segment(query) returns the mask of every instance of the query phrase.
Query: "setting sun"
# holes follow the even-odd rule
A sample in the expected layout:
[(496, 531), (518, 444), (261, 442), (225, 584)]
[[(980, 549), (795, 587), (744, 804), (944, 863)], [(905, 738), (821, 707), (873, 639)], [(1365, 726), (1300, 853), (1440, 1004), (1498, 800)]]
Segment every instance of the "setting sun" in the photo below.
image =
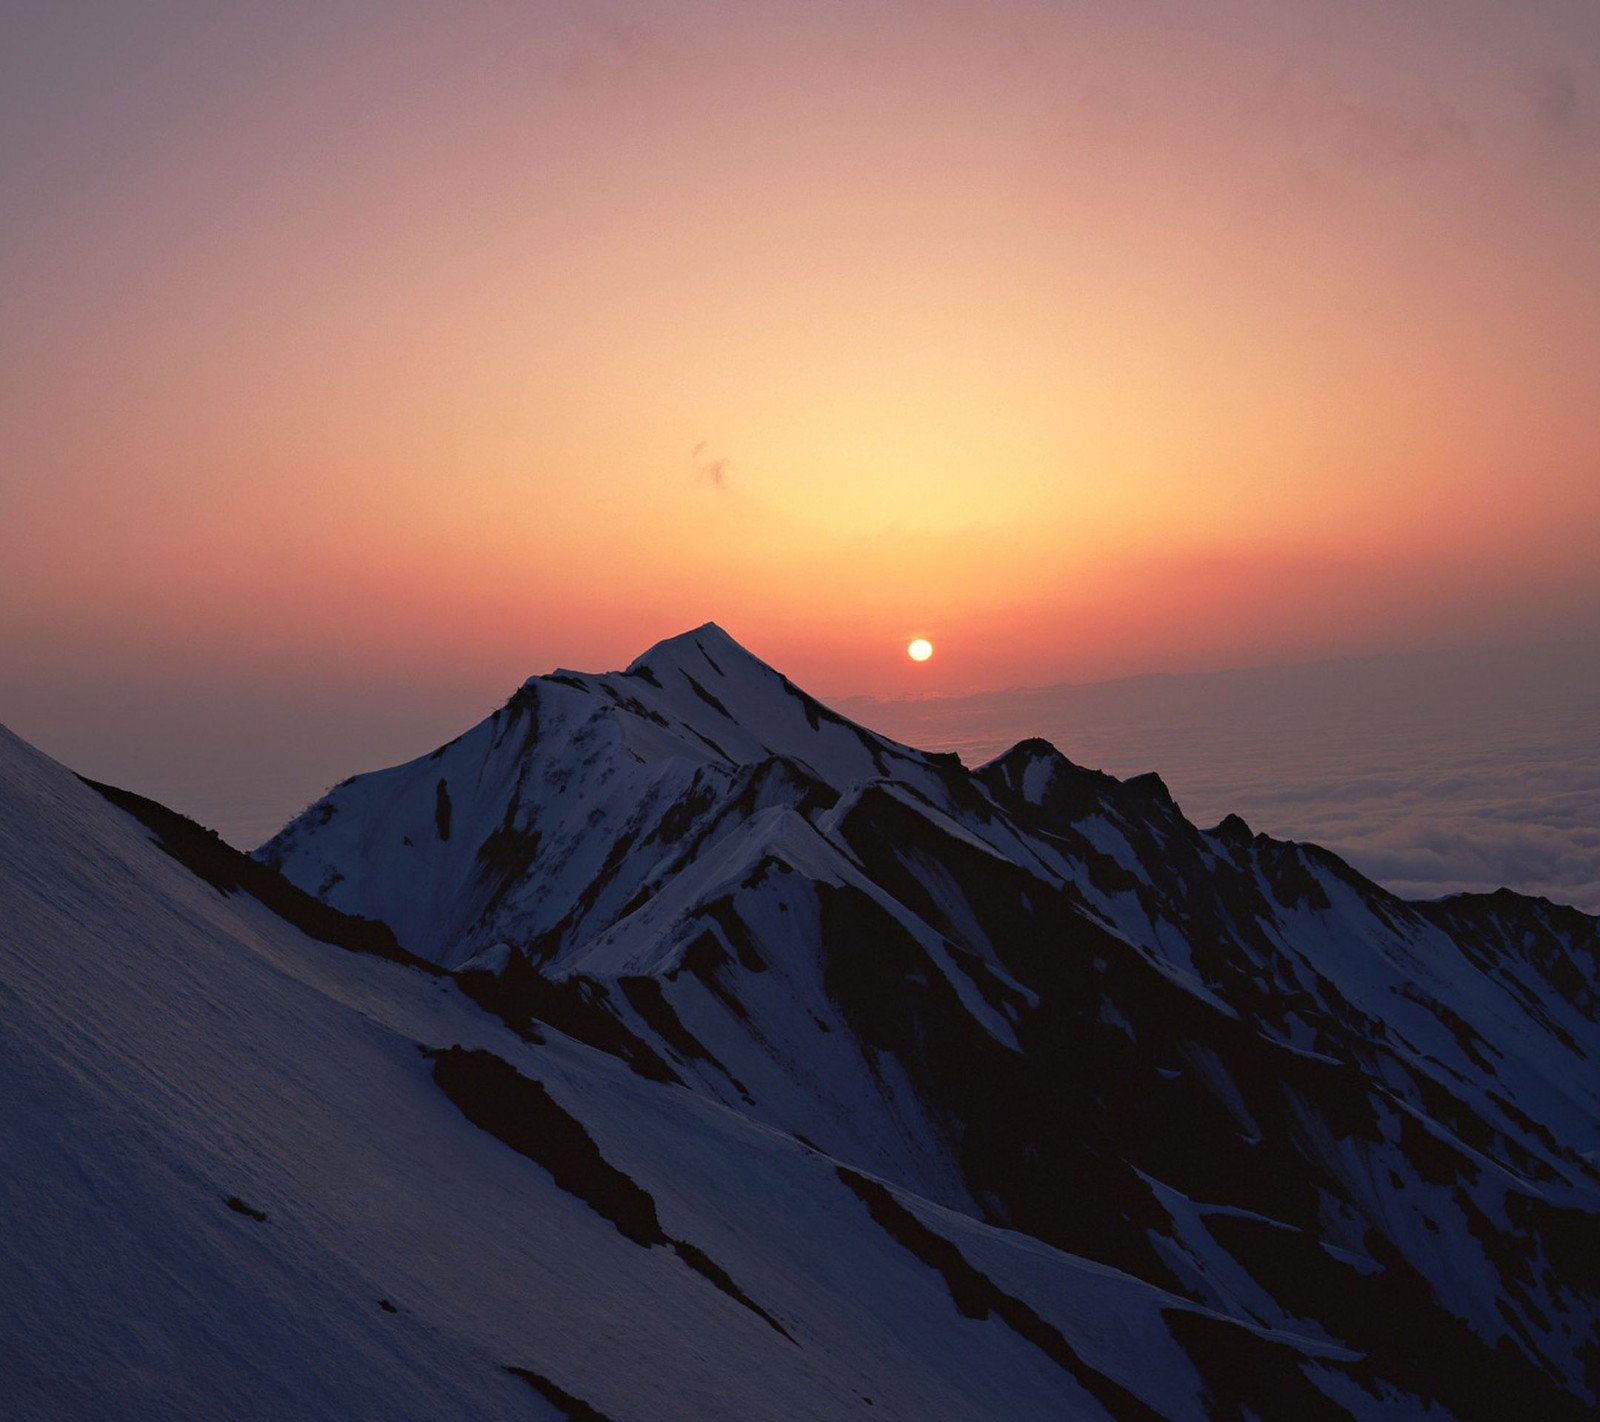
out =
[(930, 641), (918, 637), (910, 642), (907, 649), (909, 657), (915, 662), (925, 662), (932, 656), (933, 647)]

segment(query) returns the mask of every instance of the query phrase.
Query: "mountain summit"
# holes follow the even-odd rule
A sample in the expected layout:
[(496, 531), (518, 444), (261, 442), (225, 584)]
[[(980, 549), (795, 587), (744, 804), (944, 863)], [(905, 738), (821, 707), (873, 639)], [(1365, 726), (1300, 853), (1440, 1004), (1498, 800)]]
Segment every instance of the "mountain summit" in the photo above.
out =
[[(1031, 739), (978, 769), (895, 743), (834, 713), (710, 624), (659, 644), (619, 673), (534, 676), (484, 722), (418, 760), (344, 781), (248, 860), (159, 806), (104, 788), (102, 798), (30, 749), (0, 734), (0, 990), (7, 1000), (5, 1132), (0, 1310), (20, 1361), (0, 1382), (0, 1411), (22, 1415), (284, 1415), (963, 1419), (1590, 1418), (1600, 1398), (1600, 925), (1582, 913), (1504, 892), (1408, 904), (1314, 846), (1273, 841), (1232, 815), (1210, 831), (1191, 825), (1156, 774), (1117, 781)], [(65, 1253), (52, 1242), (91, 1230), (97, 1247)]]
[[(563, 670), (529, 679), (502, 709), (452, 743), (408, 764), (347, 780), (257, 851), (261, 858), (340, 909), (389, 922), (407, 947), (452, 968), (499, 944), (535, 951), (540, 960), (569, 966), (664, 886), (688, 874), (726, 878), (739, 844), (776, 835), (815, 836), (800, 808), (833, 803), (853, 788), (885, 777), (937, 796), (950, 764), (885, 739), (834, 713), (748, 652), (712, 623), (656, 645), (622, 672), (595, 675)], [(638, 950), (653, 964), (659, 956), (654, 938)], [(614, 969), (627, 966), (613, 948), (606, 957)]]

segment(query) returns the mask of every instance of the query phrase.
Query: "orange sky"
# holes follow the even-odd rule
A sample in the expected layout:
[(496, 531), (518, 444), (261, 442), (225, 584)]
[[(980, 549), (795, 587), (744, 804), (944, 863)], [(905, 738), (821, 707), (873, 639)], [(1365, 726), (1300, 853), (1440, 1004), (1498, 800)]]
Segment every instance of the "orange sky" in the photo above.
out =
[[(1588, 0), (1097, 4), (1040, 3), (168, 4), (8, 5), (0, 19), (0, 430), (0, 692), (24, 698), (34, 729), (84, 689), (260, 687), (457, 684), (470, 706), (556, 664), (603, 669), (708, 618), (822, 694), (952, 691), (1362, 652), (1560, 636), (1592, 627), (1600, 610), (1600, 432), (1592, 384), (1600, 362), (1600, 13)], [(902, 655), (914, 634), (939, 648), (920, 669)]]

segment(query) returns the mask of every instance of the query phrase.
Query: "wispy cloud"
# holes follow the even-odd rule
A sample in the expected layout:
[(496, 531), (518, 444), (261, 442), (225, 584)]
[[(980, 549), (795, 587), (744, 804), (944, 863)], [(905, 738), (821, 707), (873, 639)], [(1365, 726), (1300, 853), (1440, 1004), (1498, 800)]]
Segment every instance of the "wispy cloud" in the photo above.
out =
[(691, 453), (691, 461), (697, 477), (719, 488), (726, 487), (727, 472), (733, 462), (727, 456), (713, 456), (708, 453), (708, 441), (702, 440), (695, 445)]
[(1547, 66), (1536, 71), (1523, 87), (1535, 121), (1543, 128), (1564, 133), (1573, 130), (1580, 119), (1581, 105), (1577, 79), (1570, 70), (1557, 66)]
[(1472, 126), (1458, 114), (1425, 93), (1397, 93), (1381, 96), (1345, 89), (1317, 75), (1290, 68), (1279, 74), (1268, 90), (1261, 117), (1289, 143), (1303, 169), (1415, 169), (1471, 151), (1476, 141)]

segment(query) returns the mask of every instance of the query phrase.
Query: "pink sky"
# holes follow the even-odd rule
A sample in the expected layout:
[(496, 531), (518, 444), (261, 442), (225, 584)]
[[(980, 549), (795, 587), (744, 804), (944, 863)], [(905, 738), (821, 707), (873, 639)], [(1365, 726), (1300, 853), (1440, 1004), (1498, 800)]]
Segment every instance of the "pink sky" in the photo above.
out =
[[(1592, 383), (1600, 362), (1600, 12), (1587, 2), (974, 3), (169, 4), (8, 5), (0, 17), (0, 430), (0, 717), (59, 753), (113, 734), (119, 703), (197, 720), (196, 706), (266, 704), (291, 719), (378, 695), (460, 706), (464, 725), (532, 671), (620, 666), (654, 640), (709, 619), (821, 694), (944, 692), (1571, 635), (1600, 622), (1600, 434)], [(916, 634), (939, 649), (923, 668), (902, 653)]]

